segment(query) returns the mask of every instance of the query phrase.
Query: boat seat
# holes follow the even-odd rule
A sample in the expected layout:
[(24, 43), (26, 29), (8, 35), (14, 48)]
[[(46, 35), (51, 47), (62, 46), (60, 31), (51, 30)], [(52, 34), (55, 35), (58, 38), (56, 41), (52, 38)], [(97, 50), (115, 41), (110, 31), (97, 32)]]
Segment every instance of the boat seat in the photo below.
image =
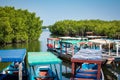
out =
[(91, 74), (97, 74), (97, 70), (93, 70), (89, 69), (90, 70), (84, 70), (80, 69), (76, 71), (78, 72), (76, 73), (80, 73)]
[(90, 74), (82, 73), (78, 73), (74, 76), (77, 78), (84, 78), (88, 79), (86, 78), (91, 79), (97, 79), (97, 75), (95, 74)]

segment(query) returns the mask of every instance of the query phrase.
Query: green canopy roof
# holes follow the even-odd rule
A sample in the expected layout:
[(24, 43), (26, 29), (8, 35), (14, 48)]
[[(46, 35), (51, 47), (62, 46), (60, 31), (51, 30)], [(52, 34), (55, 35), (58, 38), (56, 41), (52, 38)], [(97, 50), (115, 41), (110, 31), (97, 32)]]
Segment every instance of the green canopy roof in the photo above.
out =
[(83, 41), (77, 40), (65, 40), (60, 42), (70, 44), (76, 44), (82, 42), (89, 42), (84, 40)]
[(53, 54), (50, 52), (28, 52), (28, 61), (29, 65), (38, 65), (51, 64), (60, 64), (62, 61)]
[(65, 43), (72, 44), (76, 44), (80, 42), (81, 41), (75, 40), (65, 40), (60, 42)]

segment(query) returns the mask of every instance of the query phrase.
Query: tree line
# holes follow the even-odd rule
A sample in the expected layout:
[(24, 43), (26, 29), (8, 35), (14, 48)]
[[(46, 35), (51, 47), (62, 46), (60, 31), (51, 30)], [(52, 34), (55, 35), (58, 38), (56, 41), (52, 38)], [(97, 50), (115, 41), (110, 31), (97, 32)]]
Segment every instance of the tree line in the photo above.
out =
[(82, 36), (86, 36), (86, 32), (93, 32), (94, 35), (104, 36), (108, 36), (108, 38), (119, 38), (120, 36), (120, 20), (107, 21), (99, 20), (81, 20), (77, 21), (73, 20), (65, 20), (61, 21), (58, 21), (54, 24), (50, 26), (50, 30), (52, 34), (54, 34), (64, 36), (77, 36), (75, 35)]
[(14, 7), (10, 7), (6, 6), (4, 7), (0, 7), (0, 42), (1, 44), (8, 43), (26, 42), (31, 40), (35, 40), (38, 39), (42, 31), (42, 22), (44, 21), (40, 20), (40, 17), (37, 17), (35, 13), (29, 12), (28, 10), (16, 9)]

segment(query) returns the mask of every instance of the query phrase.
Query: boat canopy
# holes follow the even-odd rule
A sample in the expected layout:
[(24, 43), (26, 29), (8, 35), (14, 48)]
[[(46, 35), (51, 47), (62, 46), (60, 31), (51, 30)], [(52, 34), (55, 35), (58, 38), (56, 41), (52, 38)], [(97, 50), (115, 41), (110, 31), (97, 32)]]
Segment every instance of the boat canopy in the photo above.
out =
[(70, 39), (72, 37), (58, 37), (61, 39)]
[(82, 37), (59, 37), (60, 39), (65, 40), (88, 40), (88, 38)]
[(57, 41), (61, 39), (57, 38), (47, 38), (47, 40), (52, 40)]
[(81, 41), (73, 40), (65, 40), (67, 41), (62, 41), (62, 43), (74, 44), (76, 44), (80, 42)]
[(63, 62), (53, 54), (50, 52), (28, 52), (28, 62), (30, 66), (39, 65), (52, 64), (59, 64)]
[(65, 43), (72, 44), (76, 44), (82, 42), (87, 42), (89, 41), (85, 41), (73, 40), (65, 40), (60, 42)]
[(89, 40), (90, 42), (98, 44), (109, 44), (114, 42), (112, 40), (102, 39), (91, 39), (93, 40)]
[(13, 49), (11, 50), (0, 50), (0, 62), (22, 62), (24, 60), (26, 53), (26, 49)]
[(107, 36), (86, 36), (87, 38), (92, 39), (98, 39), (103, 38), (107, 38)]
[(83, 49), (79, 50), (75, 55), (73, 55), (72, 59), (79, 59), (82, 60), (80, 59), (85, 60), (102, 60), (102, 51), (101, 50), (89, 49)]

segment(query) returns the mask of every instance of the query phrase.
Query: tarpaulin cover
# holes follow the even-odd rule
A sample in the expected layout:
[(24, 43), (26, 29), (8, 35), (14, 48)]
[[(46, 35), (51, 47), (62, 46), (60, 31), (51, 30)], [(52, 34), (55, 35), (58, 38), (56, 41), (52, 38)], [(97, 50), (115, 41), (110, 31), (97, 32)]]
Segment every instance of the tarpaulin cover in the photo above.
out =
[(26, 53), (26, 49), (12, 49), (10, 50), (0, 50), (0, 62), (22, 62), (24, 60)]
[(101, 60), (102, 58), (102, 51), (101, 50), (89, 49), (82, 49), (78, 51), (72, 58), (76, 59), (89, 60)]

